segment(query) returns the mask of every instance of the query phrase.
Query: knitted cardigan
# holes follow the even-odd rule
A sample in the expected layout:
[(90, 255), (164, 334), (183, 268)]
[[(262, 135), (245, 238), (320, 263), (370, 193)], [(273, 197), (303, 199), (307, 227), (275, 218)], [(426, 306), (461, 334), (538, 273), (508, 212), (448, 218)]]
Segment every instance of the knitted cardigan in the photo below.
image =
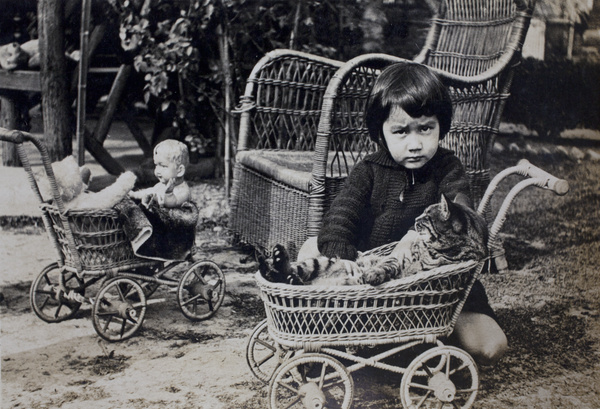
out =
[(342, 190), (334, 200), (329, 211), (325, 216), (318, 238), (318, 246), (320, 253), (328, 257), (337, 257), (353, 260), (357, 258), (357, 251), (365, 251), (401, 239), (413, 226), (416, 218), (430, 205), (439, 202), (442, 193), (450, 200), (454, 200), (460, 193), (469, 198), (469, 187), (462, 164), (452, 151), (439, 147), (433, 158), (422, 168), (415, 170), (409, 170), (396, 163), (385, 148), (365, 157), (363, 161), (358, 163), (351, 172)]

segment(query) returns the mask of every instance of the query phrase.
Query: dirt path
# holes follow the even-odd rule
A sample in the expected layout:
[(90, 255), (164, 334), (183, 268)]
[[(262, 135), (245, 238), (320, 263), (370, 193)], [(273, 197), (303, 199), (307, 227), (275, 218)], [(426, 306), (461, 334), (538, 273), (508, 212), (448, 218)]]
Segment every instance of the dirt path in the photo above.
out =
[[(201, 252), (221, 266), (227, 279), (227, 295), (223, 306), (212, 320), (198, 323), (189, 322), (178, 309), (175, 294), (161, 287), (153, 298), (164, 298), (166, 302), (150, 306), (140, 335), (121, 343), (105, 343), (93, 331), (89, 307), (83, 308), (74, 319), (57, 324), (45, 324), (31, 312), (28, 302), (28, 292), (31, 281), (44, 266), (53, 261), (54, 251), (40, 229), (25, 228), (0, 231), (1, 284), (4, 300), (0, 304), (1, 332), (2, 408), (42, 409), (183, 408), (223, 409), (228, 408), (260, 409), (267, 407), (265, 386), (253, 377), (246, 364), (245, 350), (247, 339), (264, 314), (253, 278), (255, 263), (244, 263), (245, 254), (230, 247), (219, 207), (204, 206), (203, 228), (198, 235)], [(564, 198), (532, 195), (535, 206), (516, 204), (517, 219), (508, 219), (509, 228), (505, 236), (511, 269), (507, 274), (484, 276), (483, 280), (511, 344), (510, 351), (496, 368), (480, 368), (481, 387), (475, 408), (600, 408), (600, 280), (597, 275), (598, 257), (600, 253), (600, 196), (597, 189), (600, 165), (565, 163), (547, 166), (577, 180), (570, 195)], [(356, 392), (353, 409), (399, 408), (399, 377), (374, 370), (353, 373)], [(208, 185), (206, 195), (218, 201), (217, 188)], [(577, 219), (578, 212), (586, 216), (587, 222)]]

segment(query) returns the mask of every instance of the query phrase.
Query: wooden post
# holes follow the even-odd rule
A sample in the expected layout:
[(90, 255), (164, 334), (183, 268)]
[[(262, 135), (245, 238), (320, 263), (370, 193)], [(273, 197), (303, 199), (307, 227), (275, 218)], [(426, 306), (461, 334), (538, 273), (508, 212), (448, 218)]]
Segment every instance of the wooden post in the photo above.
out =
[(42, 106), (44, 137), (51, 161), (59, 160), (72, 153), (72, 120), (69, 101), (69, 90), (67, 78), (66, 61), (64, 46), (64, 0), (38, 0), (38, 24), (40, 55), (40, 80), (42, 99)]
[(77, 151), (77, 158), (79, 166), (83, 166), (85, 161), (85, 148), (84, 141), (85, 131), (87, 84), (87, 77), (89, 62), (89, 30), (91, 14), (91, 0), (83, 0), (81, 16), (80, 43), (80, 55), (78, 76), (77, 99), (77, 116), (76, 129)]
[[(18, 129), (18, 114), (16, 105), (12, 99), (5, 96), (0, 96), (0, 127), (8, 129)], [(16, 145), (12, 143), (2, 141), (2, 164), (5, 166), (9, 166), (16, 167), (21, 166), (20, 160), (17, 151)]]
[(293, 28), (290, 36), (289, 47), (290, 49), (295, 50), (296, 48), (296, 39), (298, 34), (298, 30), (301, 16), (301, 12), (302, 2), (298, 2), (296, 6)]
[(232, 78), (229, 55), (228, 32), (228, 26), (224, 24), (218, 28), (219, 38), (219, 50), (221, 61), (223, 76), (223, 88), (225, 103), (224, 122), (224, 141), (219, 140), (219, 146), (223, 146), (224, 162), (224, 177), (226, 197), (229, 197), (231, 160), (230, 155), (231, 133), (231, 108), (232, 92), (231, 88), (232, 84)]

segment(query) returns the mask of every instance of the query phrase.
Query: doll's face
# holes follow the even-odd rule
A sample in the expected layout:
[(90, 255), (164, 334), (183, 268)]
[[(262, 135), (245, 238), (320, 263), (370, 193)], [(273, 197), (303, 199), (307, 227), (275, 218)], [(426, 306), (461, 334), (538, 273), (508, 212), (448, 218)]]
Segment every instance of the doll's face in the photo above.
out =
[(183, 165), (179, 165), (165, 152), (161, 150), (155, 151), (154, 158), (155, 169), (154, 171), (155, 175), (161, 183), (166, 184), (170, 179), (177, 178), (183, 176), (185, 169)]
[(423, 116), (416, 118), (411, 117), (400, 106), (393, 106), (387, 119), (383, 124), (382, 131), (385, 140), (389, 151), (394, 160), (399, 164), (408, 169), (418, 169), (422, 167), (434, 156), (438, 149), (440, 130), (438, 118), (434, 116)]

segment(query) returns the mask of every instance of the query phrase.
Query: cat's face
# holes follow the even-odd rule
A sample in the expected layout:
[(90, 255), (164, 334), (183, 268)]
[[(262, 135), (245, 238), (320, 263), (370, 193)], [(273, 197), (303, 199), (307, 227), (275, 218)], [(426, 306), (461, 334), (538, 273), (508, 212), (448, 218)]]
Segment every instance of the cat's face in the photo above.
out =
[(432, 246), (438, 248), (448, 248), (454, 246), (460, 246), (466, 243), (480, 243), (485, 246), (487, 239), (487, 227), (482, 217), (466, 206), (449, 201), (442, 195), (440, 202), (430, 206), (415, 220), (415, 228), (422, 240), (426, 241)]
[(451, 228), (451, 215), (448, 202), (443, 194), (440, 202), (429, 206), (415, 221), (415, 228), (423, 240), (434, 241)]

